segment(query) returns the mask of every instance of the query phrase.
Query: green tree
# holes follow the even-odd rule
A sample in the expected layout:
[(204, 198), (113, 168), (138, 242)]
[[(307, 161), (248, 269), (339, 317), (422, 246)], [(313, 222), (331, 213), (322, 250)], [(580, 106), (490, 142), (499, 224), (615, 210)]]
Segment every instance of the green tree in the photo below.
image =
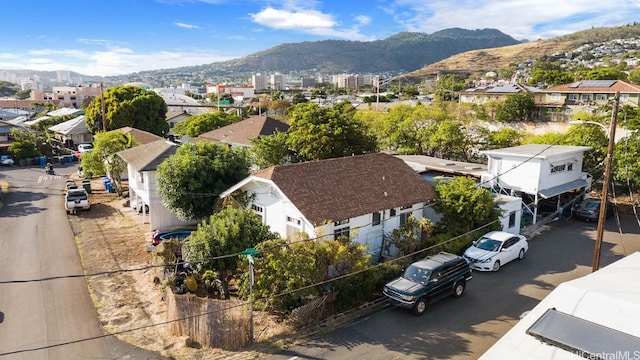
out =
[(253, 290), (257, 297), (271, 297), (266, 307), (268, 310), (280, 313), (286, 313), (303, 304), (303, 299), (322, 295), (330, 291), (337, 291), (339, 297), (352, 298), (359, 300), (358, 294), (363, 293), (369, 297), (372, 292), (363, 291), (362, 284), (357, 285), (338, 282), (326, 284), (328, 280), (368, 268), (370, 256), (366, 254), (366, 246), (353, 242), (348, 239), (321, 241), (299, 241), (291, 243), (282, 239), (274, 239), (260, 243), (255, 247), (261, 251), (261, 256), (256, 258), (255, 267), (261, 273), (256, 278)]
[(429, 145), (438, 156), (442, 158), (457, 160), (467, 160), (467, 150), (469, 145), (461, 127), (462, 124), (456, 121), (449, 120), (441, 122), (437, 125), (436, 131), (429, 137)]
[(211, 215), (214, 211), (217, 203), (218, 195), (249, 175), (250, 162), (247, 152), (242, 149), (235, 149), (222, 145), (205, 141), (181, 145), (176, 153), (165, 160), (158, 167), (158, 183), (159, 193), (165, 206), (183, 220), (199, 220)]
[(538, 86), (540, 83), (544, 86), (549, 86), (556, 85), (565, 84), (575, 81), (572, 73), (566, 70), (562, 69), (554, 69), (546, 70), (542, 69), (538, 69), (533, 71), (530, 78), (528, 83), (533, 86)]
[(107, 175), (115, 184), (115, 189), (118, 194), (122, 196), (123, 190), (121, 177), (127, 170), (127, 164), (123, 159), (116, 155), (119, 151), (125, 150), (138, 144), (130, 134), (125, 134), (118, 130), (106, 132), (100, 132), (95, 135), (93, 144), (94, 146), (93, 151), (82, 154), (81, 161), (85, 177)]
[(295, 105), (299, 103), (304, 103), (308, 102), (308, 100), (303, 94), (299, 93), (295, 93), (292, 98), (292, 104)]
[(485, 138), (486, 142), (484, 148), (485, 149), (497, 149), (510, 147), (517, 146), (521, 144), (524, 138), (524, 134), (518, 130), (508, 127), (504, 127), (500, 129), (495, 131), (491, 131)]
[(190, 137), (196, 137), (202, 134), (215, 129), (229, 125), (240, 120), (241, 120), (237, 115), (229, 114), (221, 111), (214, 113), (208, 113), (199, 115), (191, 116), (179, 123), (174, 127), (173, 132), (180, 135), (186, 135)]
[(15, 93), (15, 98), (21, 100), (23, 100), (29, 98), (31, 93), (31, 89), (24, 89), (26, 90), (22, 90)]
[(332, 107), (320, 107), (313, 103), (303, 103), (295, 106), (291, 113), (290, 120), (290, 126), (286, 143), (288, 147), (294, 150), (303, 160), (316, 160), (371, 153), (377, 150), (376, 138), (371, 134), (367, 125), (354, 117), (355, 109), (349, 104), (336, 104)]
[(524, 92), (507, 96), (504, 102), (497, 107), (496, 119), (499, 121), (510, 122), (508, 121), (528, 120), (535, 109), (536, 105), (532, 93)]
[(276, 165), (283, 164), (293, 156), (286, 144), (287, 138), (287, 133), (276, 130), (273, 134), (256, 138), (251, 140), (252, 145), (251, 150), (253, 157), (253, 162), (261, 169)]
[(640, 154), (640, 134), (636, 130), (628, 136), (618, 141), (614, 149), (613, 159), (612, 157), (613, 178), (617, 181), (628, 184), (637, 189), (640, 185), (640, 163), (636, 154)]
[(635, 68), (629, 72), (628, 79), (628, 81), (634, 84), (640, 84), (640, 67), (637, 67)]
[(220, 256), (231, 254), (239, 254), (245, 249), (254, 247), (261, 242), (277, 239), (278, 235), (270, 231), (268, 226), (262, 224), (262, 218), (251, 210), (227, 207), (210, 216), (208, 222), (201, 223), (196, 230), (190, 235), (189, 240), (185, 245), (186, 258), (197, 272), (202, 274), (207, 270), (212, 270), (218, 273), (225, 292), (225, 298), (229, 300), (228, 282), (237, 271), (241, 258), (240, 256)]
[(586, 69), (579, 71), (579, 76), (581, 80), (623, 80), (623, 81), (627, 79), (627, 74), (619, 69), (614, 67), (600, 67), (602, 68)]
[[(154, 92), (134, 86), (117, 86), (104, 91), (103, 96), (99, 96), (93, 99), (86, 110), (85, 119), (88, 129), (94, 133), (105, 130), (108, 131), (118, 129), (124, 127), (131, 127), (150, 132), (154, 134), (162, 136), (168, 133), (169, 129), (169, 125), (166, 120), (167, 106), (162, 97)], [(106, 126), (102, 123), (102, 101), (104, 101), (105, 117)]]
[(36, 157), (41, 155), (38, 149), (38, 144), (45, 140), (37, 133), (19, 128), (13, 128), (11, 131), (11, 135), (14, 140), (8, 147), (8, 152), (12, 154), (17, 159), (23, 159)]
[(454, 235), (460, 235), (485, 225), (492, 224), (486, 228), (486, 231), (501, 228), (498, 220), (501, 214), (494, 199), (489, 190), (478, 186), (475, 180), (469, 177), (458, 176), (449, 181), (439, 182), (435, 188), (440, 200), (434, 206), (435, 211), (443, 216), (438, 225), (447, 232)]

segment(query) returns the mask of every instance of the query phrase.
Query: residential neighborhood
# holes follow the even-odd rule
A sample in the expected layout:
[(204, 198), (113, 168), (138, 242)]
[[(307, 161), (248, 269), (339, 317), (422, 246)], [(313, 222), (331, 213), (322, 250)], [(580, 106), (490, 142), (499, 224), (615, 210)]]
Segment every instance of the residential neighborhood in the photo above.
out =
[[(443, 72), (418, 84), (392, 85), (399, 77), (384, 78), (382, 74), (343, 74), (301, 75), (299, 81), (279, 73), (256, 73), (241, 81), (211, 81), (156, 87), (142, 77), (106, 88), (102, 83), (41, 87), (36, 79), (22, 79), (22, 98), (0, 98), (0, 226), (7, 235), (0, 243), (9, 269), (18, 269), (16, 262), (36, 253), (28, 272), (12, 270), (0, 282), (16, 294), (23, 283), (82, 280), (69, 286), (79, 297), (76, 316), (98, 318), (99, 328), (72, 330), (79, 343), (117, 334), (117, 348), (169, 358), (368, 358), (378, 350), (383, 358), (503, 358), (520, 353), (522, 358), (560, 359), (640, 352), (640, 332), (623, 320), (638, 318), (637, 292), (625, 285), (636, 271), (640, 239), (638, 223), (640, 91), (637, 63), (638, 38), (586, 44), (571, 52), (554, 54), (547, 67), (580, 66), (580, 70), (563, 72), (573, 81), (533, 83), (536, 61), (518, 65), (509, 78), (498, 78), (503, 69), (462, 79), (460, 74)], [(16, 301), (0, 296), (0, 326), (17, 327), (29, 315), (14, 316), (18, 301), (47, 315), (38, 298)], [(51, 358), (79, 357), (60, 344), (60, 349), (0, 348), (0, 356), (47, 350)], [(75, 312), (58, 310), (48, 320), (73, 324)], [(106, 352), (104, 343), (96, 349), (83, 345), (80, 357)], [(48, 254), (61, 255), (53, 261), (61, 269), (48, 273)], [(596, 335), (608, 342), (583, 340)], [(362, 340), (363, 333), (375, 341)]]

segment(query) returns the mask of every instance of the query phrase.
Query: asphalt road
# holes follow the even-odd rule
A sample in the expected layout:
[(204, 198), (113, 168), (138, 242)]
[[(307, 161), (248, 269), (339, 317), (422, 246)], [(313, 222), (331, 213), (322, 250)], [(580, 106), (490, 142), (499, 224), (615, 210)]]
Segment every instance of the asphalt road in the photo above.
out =
[[(560, 283), (586, 275), (591, 272), (595, 238), (595, 224), (572, 220), (560, 220), (551, 224), (551, 230), (543, 233), (530, 241), (530, 248), (525, 259), (507, 264), (497, 273), (474, 272), (474, 279), (469, 282), (465, 294), (459, 299), (444, 299), (430, 307), (425, 315), (417, 317), (404, 309), (389, 307), (363, 318), (349, 326), (312, 339), (268, 358), (273, 359), (462, 359), (477, 359), (517, 322), (521, 313), (532, 308)], [(602, 250), (601, 267), (640, 249), (640, 226), (634, 217), (626, 216), (620, 220), (623, 236), (619, 234), (615, 219), (608, 219)]]
[(11, 183), (10, 192), (3, 197), (3, 206), (0, 211), (0, 359), (162, 359), (160, 355), (121, 342), (103, 331), (83, 277), (24, 282), (20, 281), (79, 274), (83, 273), (79, 255), (63, 204), (64, 179), (77, 168), (70, 164), (65, 167), (56, 166), (56, 176), (44, 175), (44, 168), (0, 168), (0, 181)]

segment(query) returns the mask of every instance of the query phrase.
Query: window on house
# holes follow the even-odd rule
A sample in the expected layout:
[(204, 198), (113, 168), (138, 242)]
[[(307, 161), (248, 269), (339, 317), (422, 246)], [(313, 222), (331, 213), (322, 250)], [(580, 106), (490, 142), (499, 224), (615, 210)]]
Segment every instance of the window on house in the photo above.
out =
[(592, 100), (593, 98), (593, 94), (582, 94), (581, 97), (581, 101), (583, 101), (587, 102)]
[(261, 206), (254, 204), (252, 204), (251, 209), (255, 212), (262, 215), (264, 212), (264, 208)]
[(561, 172), (566, 170), (566, 164), (560, 164), (562, 165), (557, 165), (553, 166), (552, 164), (551, 171), (549, 172), (554, 173)]
[(509, 216), (509, 223), (508, 227), (511, 228), (513, 228), (515, 226), (516, 222), (516, 212), (514, 211), (515, 212), (511, 212)]
[(138, 176), (140, 183), (144, 183), (144, 175), (141, 171), (140, 173), (139, 171)]
[(554, 100), (560, 100), (561, 96), (561, 94), (559, 93), (552, 93), (551, 95), (551, 99)]
[(577, 101), (578, 99), (578, 94), (568, 94), (567, 100), (568, 99), (570, 101)]
[(336, 240), (340, 238), (349, 238), (350, 236), (350, 227), (346, 226), (348, 227), (339, 228), (334, 230), (334, 239)]
[(381, 212), (375, 212), (373, 213), (372, 214), (372, 226), (375, 226), (380, 225), (381, 221)]
[(412, 205), (406, 205), (408, 206), (404, 206), (399, 209), (402, 210), (411, 209), (412, 207)]
[(596, 100), (599, 101), (603, 101), (607, 100), (607, 95), (605, 94), (596, 94)]
[(405, 213), (401, 213), (400, 216), (400, 226), (401, 226), (407, 223), (408, 219), (408, 217), (412, 214), (409, 212)]
[(301, 220), (299, 219), (288, 216), (287, 217), (287, 222), (290, 223), (294, 224), (299, 225), (301, 224)]
[(567, 171), (572, 171), (573, 169), (573, 163), (568, 163), (567, 166)]
[(625, 102), (629, 101), (629, 94), (620, 94), (620, 100), (621, 102)]
[(390, 215), (391, 217), (396, 216), (396, 209), (394, 208), (395, 209), (390, 209)]

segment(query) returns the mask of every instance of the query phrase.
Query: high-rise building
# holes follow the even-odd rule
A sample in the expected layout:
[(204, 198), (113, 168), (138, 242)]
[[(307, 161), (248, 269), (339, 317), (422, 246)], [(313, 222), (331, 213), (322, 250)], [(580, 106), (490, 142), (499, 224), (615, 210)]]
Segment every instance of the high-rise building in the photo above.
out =
[(285, 76), (281, 74), (272, 74), (270, 77), (270, 81), (271, 89), (276, 90), (283, 90), (287, 87), (286, 86)]
[(255, 90), (263, 90), (268, 88), (269, 86), (269, 77), (268, 77), (259, 73), (254, 75), (253, 75), (251, 79), (251, 82)]

